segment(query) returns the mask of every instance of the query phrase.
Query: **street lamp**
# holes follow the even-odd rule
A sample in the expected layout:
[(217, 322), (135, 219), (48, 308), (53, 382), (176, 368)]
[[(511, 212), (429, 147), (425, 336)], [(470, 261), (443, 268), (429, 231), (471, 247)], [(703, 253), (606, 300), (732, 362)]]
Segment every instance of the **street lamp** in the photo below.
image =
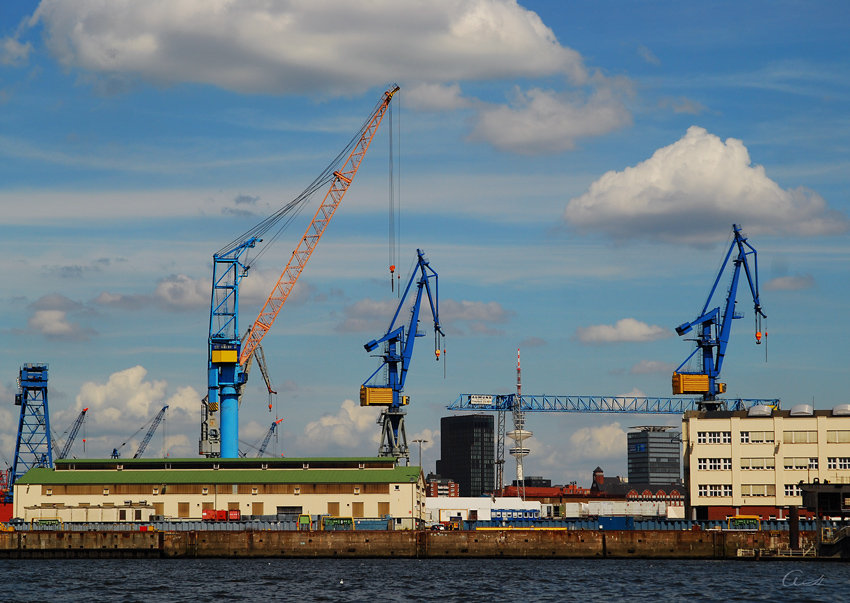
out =
[(415, 439), (411, 441), (414, 443), (418, 443), (419, 445), (419, 463), (420, 469), (422, 466), (422, 444), (427, 442), (428, 444), (429, 440), (421, 439)]

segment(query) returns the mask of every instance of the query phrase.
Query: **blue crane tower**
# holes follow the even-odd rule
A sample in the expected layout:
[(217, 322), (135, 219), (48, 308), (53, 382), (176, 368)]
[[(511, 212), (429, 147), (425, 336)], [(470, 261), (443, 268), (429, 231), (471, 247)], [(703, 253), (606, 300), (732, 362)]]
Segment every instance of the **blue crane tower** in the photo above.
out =
[[(423, 337), (424, 333), (418, 331), (420, 308), (423, 292), (427, 295), (434, 323), (436, 360), (440, 361), (440, 338), (444, 336), (439, 320), (438, 277), (421, 250), (417, 250), (417, 262), (404, 291), (385, 335), (364, 345), (367, 352), (372, 352), (383, 343), (382, 363), (360, 388), (360, 406), (386, 406), (379, 419), (382, 424), (382, 437), (378, 456), (409, 459), (409, 451), (404, 424), (405, 411), (402, 407), (409, 404), (409, 396), (401, 396), (409, 369), (416, 337)], [(417, 289), (410, 313), (410, 319), (406, 328), (403, 324), (396, 327), (397, 320), (415, 280)], [(383, 380), (375, 379), (383, 369)], [(434, 281), (433, 292), (430, 283)]]
[(18, 381), (19, 391), (15, 397), (15, 404), (21, 407), (13, 465), (8, 486), (8, 492), (12, 493), (14, 483), (30, 469), (36, 467), (53, 468), (52, 444), (49, 420), (48, 399), (48, 366), (44, 364), (25, 364), (20, 370)]
[[(358, 133), (338, 156), (299, 196), (249, 231), (219, 250), (213, 257), (213, 271), (207, 371), (207, 399), (202, 404), (202, 436), (199, 452), (209, 457), (238, 458), (239, 395), (247, 380), (246, 365), (271, 327), (351, 184), (398, 87), (393, 84), (383, 95)], [(249, 251), (258, 246), (268, 232), (272, 243), (318, 189), (328, 187), (323, 200), (249, 332), (244, 345), (239, 337), (239, 285), (250, 269)], [(267, 249), (267, 245), (253, 258), (254, 262)]]
[[(725, 356), (731, 330), (732, 320), (743, 318), (743, 314), (736, 311), (736, 297), (740, 275), (743, 267), (753, 298), (756, 328), (756, 343), (760, 345), (762, 336), (761, 322), (766, 316), (761, 307), (758, 288), (758, 275), (757, 252), (748, 242), (738, 225), (733, 224), (733, 239), (706, 301), (698, 317), (692, 321), (684, 323), (676, 328), (677, 335), (683, 336), (696, 328), (695, 349), (674, 372), (672, 379), (673, 394), (702, 394), (702, 401), (698, 406), (704, 410), (716, 410), (724, 404), (716, 396), (726, 392), (726, 384), (718, 381)], [(732, 254), (737, 247), (737, 254), (733, 261), (733, 272), (722, 314), (720, 306), (709, 309), (721, 278)], [(699, 351), (702, 365), (699, 370), (681, 370)], [(752, 270), (747, 259), (751, 256), (753, 263)]]

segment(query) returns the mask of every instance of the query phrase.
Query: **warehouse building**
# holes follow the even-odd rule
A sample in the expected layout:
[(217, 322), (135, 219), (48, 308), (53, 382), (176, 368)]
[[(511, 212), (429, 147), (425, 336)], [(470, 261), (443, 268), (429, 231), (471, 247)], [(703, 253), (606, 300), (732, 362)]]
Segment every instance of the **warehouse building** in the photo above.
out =
[(787, 519), (790, 506), (803, 506), (801, 484), (814, 483), (850, 483), (850, 404), (841, 404), (830, 410), (814, 410), (812, 405), (796, 405), (790, 410), (777, 410), (767, 406), (755, 406), (746, 411), (690, 411), (684, 414), (682, 432), (684, 469), (689, 505), (689, 517), (697, 519), (723, 519), (737, 515), (759, 515), (764, 519)]
[(67, 460), (55, 461), (55, 469), (33, 468), (15, 483), (14, 516), (25, 520), (51, 518), (67, 521), (152, 521), (157, 519), (200, 520), (209, 517), (211, 511), (228, 511), (230, 517), (274, 518), (280, 515), (328, 515), (337, 517), (380, 518), (390, 516), (406, 527), (417, 527), (423, 514), (425, 493), (420, 467), (398, 467), (392, 458), (370, 458), (235, 459), (133, 459)]

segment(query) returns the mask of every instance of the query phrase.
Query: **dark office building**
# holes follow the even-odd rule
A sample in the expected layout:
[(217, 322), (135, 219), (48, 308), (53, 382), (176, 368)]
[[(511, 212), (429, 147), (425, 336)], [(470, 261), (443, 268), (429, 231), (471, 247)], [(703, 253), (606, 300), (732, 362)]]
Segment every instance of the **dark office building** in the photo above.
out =
[(630, 428), (639, 431), (628, 433), (628, 483), (633, 484), (664, 485), (675, 484), (681, 484), (680, 472), (681, 460), (681, 440), (679, 432), (667, 432), (673, 427), (661, 426), (640, 426)]
[(458, 483), (460, 497), (473, 497), (493, 492), (495, 478), (494, 419), (492, 415), (464, 415), (441, 418), (441, 459), (437, 461), (436, 472), (444, 478), (448, 478)]

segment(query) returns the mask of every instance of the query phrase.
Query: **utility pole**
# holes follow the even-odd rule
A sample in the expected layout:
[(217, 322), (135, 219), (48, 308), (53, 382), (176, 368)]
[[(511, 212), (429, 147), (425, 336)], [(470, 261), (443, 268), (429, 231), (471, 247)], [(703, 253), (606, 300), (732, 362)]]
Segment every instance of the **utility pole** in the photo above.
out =
[(414, 443), (418, 443), (419, 445), (419, 463), (420, 469), (422, 466), (422, 444), (425, 443), (429, 443), (429, 440), (421, 439), (415, 439), (411, 441)]

